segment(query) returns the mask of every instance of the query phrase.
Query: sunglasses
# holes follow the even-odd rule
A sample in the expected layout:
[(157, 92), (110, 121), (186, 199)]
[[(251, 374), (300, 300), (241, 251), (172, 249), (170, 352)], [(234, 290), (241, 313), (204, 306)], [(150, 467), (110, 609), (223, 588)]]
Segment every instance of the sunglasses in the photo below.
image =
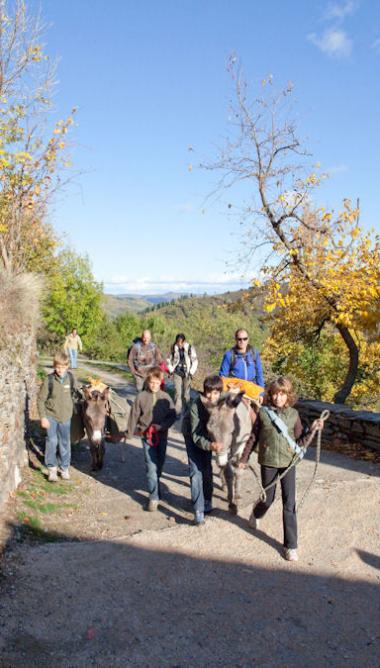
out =
[(240, 341), (247, 341), (248, 339), (248, 337), (237, 337), (237, 339), (235, 340)]

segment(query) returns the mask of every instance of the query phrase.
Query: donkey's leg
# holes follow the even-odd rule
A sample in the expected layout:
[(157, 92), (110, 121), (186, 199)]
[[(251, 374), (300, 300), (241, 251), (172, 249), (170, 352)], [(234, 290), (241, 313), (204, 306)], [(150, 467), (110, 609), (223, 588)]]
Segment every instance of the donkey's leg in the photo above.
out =
[(105, 448), (104, 440), (102, 440), (98, 447), (98, 467), (100, 471), (103, 467), (104, 460)]
[(234, 500), (236, 500), (236, 504), (238, 505), (238, 500), (241, 499), (241, 488), (242, 470), (237, 467), (234, 467)]
[(90, 445), (91, 463), (91, 468), (93, 471), (97, 470), (98, 466), (97, 465), (97, 446), (90, 441)]
[(226, 481), (224, 467), (221, 467), (219, 471), (219, 473), (221, 481), (221, 486), (223, 491), (227, 491), (227, 483)]
[(227, 496), (229, 507), (229, 511), (233, 514), (237, 514), (237, 506), (234, 497), (234, 475), (233, 470), (229, 462), (224, 468), (224, 476), (226, 481), (227, 487)]

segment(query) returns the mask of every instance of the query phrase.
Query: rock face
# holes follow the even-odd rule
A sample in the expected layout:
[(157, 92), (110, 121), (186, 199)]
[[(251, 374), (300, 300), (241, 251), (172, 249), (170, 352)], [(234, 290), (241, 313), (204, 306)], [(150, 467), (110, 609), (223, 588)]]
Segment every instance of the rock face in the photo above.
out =
[(324, 440), (335, 442), (346, 442), (359, 443), (365, 446), (376, 449), (380, 452), (380, 413), (375, 413), (367, 411), (356, 411), (349, 409), (346, 405), (333, 404), (325, 402), (308, 400), (298, 400), (297, 407), (302, 417), (311, 422), (315, 419), (319, 417), (323, 410), (327, 410), (331, 413), (328, 420), (325, 424), (323, 435)]
[(0, 509), (10, 492), (16, 489), (21, 480), (21, 468), (27, 461), (26, 438), (29, 415), (29, 407), (35, 395), (36, 327), (38, 312), (39, 281), (31, 275), (25, 274), (17, 276), (2, 275), (0, 289), (0, 317), (2, 325), (0, 344)]
[(34, 384), (35, 368), (34, 364), (35, 352), (34, 336), (32, 332), (25, 332), (13, 339), (13, 347), (0, 350), (0, 373), (2, 387), (0, 395), (0, 507), (7, 498), (10, 492), (16, 489), (21, 480), (21, 467), (27, 463), (27, 457), (26, 442), (25, 438), (29, 416), (29, 405), (34, 392)]

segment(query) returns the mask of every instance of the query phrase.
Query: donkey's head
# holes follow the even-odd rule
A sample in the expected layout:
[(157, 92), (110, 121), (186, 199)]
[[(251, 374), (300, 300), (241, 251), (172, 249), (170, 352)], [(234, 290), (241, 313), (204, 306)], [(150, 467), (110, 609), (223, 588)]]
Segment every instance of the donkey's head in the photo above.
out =
[(242, 400), (244, 393), (231, 392), (225, 397), (221, 398), (216, 406), (209, 409), (210, 417), (207, 426), (208, 431), (212, 439), (223, 444), (223, 450), (217, 455), (217, 464), (222, 467), (226, 465), (229, 460), (238, 460), (250, 435), (252, 424), (248, 408)]
[(85, 387), (83, 391), (84, 395), (83, 418), (88, 438), (92, 443), (97, 444), (101, 442), (104, 436), (106, 416), (109, 414), (109, 396), (110, 388), (107, 387), (102, 393), (97, 390), (92, 390), (88, 387)]

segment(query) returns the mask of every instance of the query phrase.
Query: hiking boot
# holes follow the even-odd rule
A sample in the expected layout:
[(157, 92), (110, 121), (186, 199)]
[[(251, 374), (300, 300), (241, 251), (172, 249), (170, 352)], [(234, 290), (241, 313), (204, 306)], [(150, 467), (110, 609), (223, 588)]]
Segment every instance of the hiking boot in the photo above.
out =
[(51, 482), (58, 482), (57, 467), (49, 467), (48, 470), (48, 481)]
[(159, 501), (155, 499), (150, 499), (148, 503), (147, 509), (149, 512), (153, 512), (157, 511), (158, 507)]
[(195, 511), (194, 518), (194, 523), (196, 526), (200, 526), (204, 524), (205, 523), (204, 512), (200, 511)]
[(212, 512), (213, 510), (212, 501), (210, 500), (205, 500), (204, 505), (204, 514), (208, 514)]
[(297, 550), (294, 548), (284, 548), (284, 556), (285, 560), (292, 561), (298, 561), (298, 557)]
[(66, 469), (62, 469), (60, 470), (61, 478), (64, 480), (70, 480), (70, 475), (69, 470), (67, 467)]
[(254, 530), (258, 530), (260, 527), (260, 520), (254, 516), (254, 511), (252, 511), (248, 521), (249, 526)]

